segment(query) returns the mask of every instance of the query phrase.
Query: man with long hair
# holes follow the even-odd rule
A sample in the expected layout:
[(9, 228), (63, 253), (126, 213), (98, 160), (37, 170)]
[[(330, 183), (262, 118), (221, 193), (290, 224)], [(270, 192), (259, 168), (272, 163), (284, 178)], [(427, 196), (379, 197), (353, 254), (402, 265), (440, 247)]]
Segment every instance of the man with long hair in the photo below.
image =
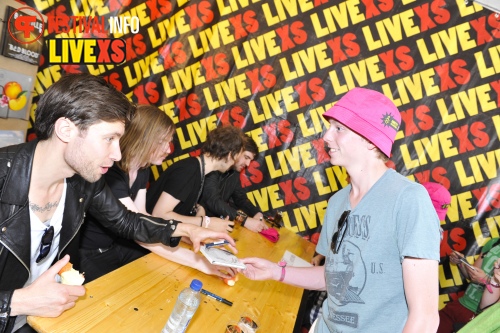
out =
[(234, 246), (234, 241), (225, 233), (207, 230), (171, 219), (167, 221), (127, 211), (113, 195), (102, 177), (121, 156), (119, 141), (135, 109), (125, 96), (102, 78), (86, 74), (76, 74), (63, 77), (49, 88), (39, 100), (35, 116), (35, 132), (38, 139), (27, 143), (0, 149), (0, 332), (9, 332), (23, 327), (30, 329), (25, 322), (25, 316), (57, 317), (66, 310), (73, 307), (78, 298), (86, 293), (84, 286), (70, 286), (57, 283), (55, 277), (59, 270), (68, 263), (70, 257), (78, 270), (79, 231), (87, 211), (96, 217), (99, 223), (123, 237), (151, 243), (162, 243), (169, 246), (176, 246), (182, 236), (190, 237), (196, 252), (200, 246), (200, 242), (207, 238), (225, 238)]

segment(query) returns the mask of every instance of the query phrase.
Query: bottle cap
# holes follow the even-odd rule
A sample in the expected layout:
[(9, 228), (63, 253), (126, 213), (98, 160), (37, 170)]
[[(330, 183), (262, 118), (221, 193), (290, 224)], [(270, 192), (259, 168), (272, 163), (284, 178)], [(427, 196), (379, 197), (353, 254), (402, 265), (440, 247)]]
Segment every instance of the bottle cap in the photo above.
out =
[(203, 285), (201, 281), (196, 279), (193, 279), (190, 285), (190, 288), (194, 290), (195, 291), (200, 291), (202, 289), (202, 285)]

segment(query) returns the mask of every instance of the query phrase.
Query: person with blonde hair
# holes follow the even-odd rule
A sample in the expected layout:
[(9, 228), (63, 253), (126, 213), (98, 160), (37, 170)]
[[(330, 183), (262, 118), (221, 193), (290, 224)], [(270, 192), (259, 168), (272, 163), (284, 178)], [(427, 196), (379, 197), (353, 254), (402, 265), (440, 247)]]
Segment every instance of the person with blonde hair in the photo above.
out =
[(324, 266), (304, 267), (289, 267), (282, 261), (277, 264), (261, 258), (241, 258), (247, 267), (242, 273), (250, 279), (259, 280), (271, 279), (308, 289), (328, 291), (323, 306), (323, 312), (311, 329), (314, 333), (339, 332), (435, 332), (438, 325), (438, 271), (440, 238), (439, 221), (428, 195), (423, 186), (412, 181), (386, 166), (401, 120), (399, 111), (391, 100), (379, 92), (363, 88), (353, 88), (322, 115), (331, 124), (323, 137), (332, 164), (345, 168), (350, 177), (350, 184), (334, 194), (329, 200), (316, 252), (326, 257)]
[[(167, 115), (155, 106), (149, 105), (139, 105), (130, 123), (120, 141), (122, 159), (114, 164), (104, 176), (105, 180), (115, 196), (131, 211), (149, 215), (146, 211), (146, 187), (149, 180), (151, 165), (160, 165), (171, 151), (171, 143), (175, 130), (175, 125)], [(87, 283), (144, 255), (151, 251), (169, 260), (196, 268), (205, 273), (228, 277), (227, 268), (220, 272), (216, 266), (211, 265), (201, 256), (195, 255), (193, 251), (180, 247), (173, 248), (167, 247), (160, 243), (153, 244), (137, 243), (130, 240), (121, 238), (103, 227), (96, 221), (93, 215), (89, 213), (82, 228), (82, 234), (80, 246), (81, 268), (85, 273)], [(229, 270), (229, 274), (233, 272)]]
[(71, 260), (78, 271), (80, 231), (87, 212), (95, 216), (98, 222), (123, 237), (150, 243), (161, 243), (167, 246), (177, 246), (181, 237), (188, 237), (193, 244), (194, 251), (198, 251), (202, 242), (208, 239), (221, 238), (229, 241), (229, 247), (235, 250), (234, 240), (226, 233), (213, 231), (180, 222), (173, 219), (165, 220), (129, 211), (117, 200), (105, 182), (103, 177), (115, 163), (121, 159), (120, 140), (136, 109), (125, 96), (102, 78), (85, 73), (65, 75), (49, 87), (41, 97), (36, 107), (34, 128), (37, 139), (26, 143), (0, 148), (0, 333), (29, 329), (25, 316), (54, 317), (75, 306), (78, 299), (85, 294), (85, 287), (66, 285), (56, 282), (56, 274)]

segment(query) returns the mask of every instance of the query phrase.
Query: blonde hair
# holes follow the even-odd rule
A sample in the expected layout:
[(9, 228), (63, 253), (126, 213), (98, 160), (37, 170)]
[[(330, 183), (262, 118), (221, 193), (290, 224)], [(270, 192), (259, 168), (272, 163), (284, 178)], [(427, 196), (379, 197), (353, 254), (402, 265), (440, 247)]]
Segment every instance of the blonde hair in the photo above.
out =
[(117, 164), (124, 172), (128, 172), (131, 168), (131, 162), (138, 163), (140, 168), (144, 168), (150, 166), (150, 160), (153, 153), (158, 149), (165, 137), (172, 135), (175, 130), (175, 126), (172, 120), (162, 111), (155, 106), (149, 105), (139, 105), (133, 117), (124, 134), (120, 139), (120, 143), (122, 158)]

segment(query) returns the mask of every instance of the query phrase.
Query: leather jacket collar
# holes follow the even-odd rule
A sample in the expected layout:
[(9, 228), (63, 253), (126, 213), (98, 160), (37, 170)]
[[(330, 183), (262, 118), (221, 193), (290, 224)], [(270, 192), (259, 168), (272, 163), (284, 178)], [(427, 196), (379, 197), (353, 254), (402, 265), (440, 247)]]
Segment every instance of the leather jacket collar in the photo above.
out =
[(21, 206), (25, 204), (28, 197), (34, 153), (38, 140), (34, 140), (25, 144), (21, 144), (19, 149), (10, 163), (10, 170), (4, 184), (3, 188), (8, 190), (1, 191), (0, 202), (3, 203)]

